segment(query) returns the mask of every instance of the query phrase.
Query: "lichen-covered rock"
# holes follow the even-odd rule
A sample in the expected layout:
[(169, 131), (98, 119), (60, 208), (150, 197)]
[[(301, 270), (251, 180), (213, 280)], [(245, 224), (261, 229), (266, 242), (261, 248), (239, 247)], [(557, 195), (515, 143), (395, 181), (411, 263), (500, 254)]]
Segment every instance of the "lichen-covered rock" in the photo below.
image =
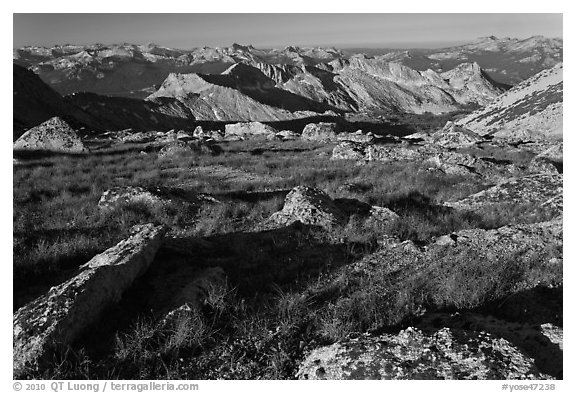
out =
[(337, 123), (332, 123), (321, 122), (319, 123), (310, 123), (305, 126), (302, 133), (301, 138), (305, 140), (323, 142), (331, 142), (337, 139), (336, 133)]
[(369, 220), (373, 220), (379, 222), (387, 222), (399, 218), (399, 215), (393, 211), (387, 208), (378, 206), (371, 206), (368, 216)]
[(459, 153), (455, 152), (448, 151), (444, 151), (432, 157), (427, 160), (428, 163), (433, 164), (439, 167), (445, 164), (461, 165), (468, 167), (474, 167), (477, 163), (477, 159), (468, 154)]
[(104, 191), (98, 203), (98, 207), (103, 210), (114, 208), (121, 204), (137, 202), (142, 202), (148, 204), (156, 204), (165, 202), (165, 200), (158, 195), (142, 187), (125, 186), (123, 187), (115, 187), (108, 190)]
[(28, 367), (36, 367), (51, 351), (56, 345), (71, 345), (87, 327), (98, 320), (104, 309), (112, 303), (119, 301), (122, 294), (132, 283), (135, 279), (146, 271), (153, 260), (166, 231), (164, 227), (146, 224), (133, 227), (130, 236), (113, 247), (96, 256), (80, 267), (78, 274), (67, 281), (50, 289), (48, 293), (16, 311), (13, 317), (13, 346), (14, 376), (16, 377)]
[(294, 222), (299, 221), (304, 224), (330, 228), (346, 224), (347, 217), (345, 213), (339, 209), (331, 198), (320, 189), (304, 186), (298, 186), (291, 190), (286, 196), (283, 209), (269, 217), (265, 225), (269, 227), (280, 226), (287, 226)]
[(542, 173), (555, 174), (559, 173), (557, 167), (549, 160), (545, 158), (538, 156), (531, 160), (528, 166), (528, 171), (536, 173)]
[(344, 141), (335, 146), (332, 153), (332, 159), (360, 160), (364, 159), (365, 155), (365, 145), (356, 142), (348, 141)]
[(409, 148), (405, 146), (390, 146), (356, 142), (352, 141), (343, 141), (333, 148), (332, 159), (345, 159), (361, 161), (389, 161), (420, 160), (427, 156), (432, 152), (437, 153), (437, 149), (423, 148)]
[(422, 154), (417, 150), (404, 147), (389, 146), (373, 145), (368, 145), (365, 150), (365, 159), (369, 161), (392, 161), (415, 160), (422, 158)]
[(194, 154), (195, 150), (188, 143), (178, 140), (169, 143), (163, 147), (158, 153), (158, 158), (179, 157), (186, 156), (190, 156)]
[(28, 130), (13, 143), (13, 150), (38, 151), (45, 151), (63, 153), (85, 153), (89, 152), (76, 132), (63, 120), (58, 117), (54, 117), (41, 124)]
[(538, 158), (542, 158), (550, 160), (550, 161), (561, 162), (563, 161), (563, 144), (561, 141), (560, 143), (554, 144), (537, 155)]
[(531, 224), (522, 224), (505, 226), (495, 229), (486, 230), (477, 228), (458, 231), (450, 235), (455, 245), (461, 246), (463, 245), (472, 246), (478, 249), (487, 249), (491, 248), (495, 249), (505, 247), (510, 249), (522, 247), (529, 247), (534, 250), (538, 249), (542, 250), (547, 246), (562, 245), (562, 238), (563, 228), (561, 219), (554, 220)]
[(341, 133), (337, 135), (337, 141), (347, 141), (361, 143), (373, 143), (375, 139), (374, 135), (371, 133), (363, 133), (361, 129), (353, 133)]
[(473, 132), (453, 123), (450, 120), (442, 129), (434, 133), (430, 137), (429, 142), (439, 145), (446, 148), (457, 148), (470, 146), (480, 142), (484, 141), (484, 138)]
[(123, 143), (144, 143), (151, 142), (155, 140), (157, 136), (155, 132), (137, 132), (133, 133), (130, 133), (122, 137), (121, 139)]
[(296, 140), (300, 138), (300, 136), (298, 133), (288, 130), (284, 130), (276, 133), (276, 137), (277, 137), (284, 141), (285, 140)]
[[(473, 210), (505, 203), (539, 203), (543, 204), (553, 199), (557, 200), (554, 204), (558, 205), (558, 198), (561, 201), (563, 189), (563, 176), (560, 174), (535, 174), (531, 175), (512, 178), (504, 181), (488, 189), (467, 197), (459, 201), (445, 203), (446, 206), (467, 210)], [(561, 210), (557, 212), (561, 214)]]
[(375, 379), (413, 380), (418, 379), (460, 379), (465, 380), (478, 379), (483, 380), (506, 379), (550, 379), (551, 377), (540, 372), (532, 360), (508, 341), (484, 332), (478, 332), (456, 329), (442, 328), (431, 334), (426, 334), (416, 328), (407, 328), (396, 335), (386, 334), (379, 337), (362, 337), (316, 349), (310, 352), (301, 364), (296, 376), (300, 379), (348, 379), (352, 380)]
[(453, 314), (441, 313), (431, 313), (424, 316), (418, 323), (416, 327), (425, 331), (435, 330), (437, 325), (453, 329), (464, 329), (469, 331), (486, 332), (496, 337), (501, 337), (507, 340), (517, 348), (533, 359), (539, 370), (556, 378), (562, 379), (563, 373), (563, 328), (552, 324), (509, 322), (492, 316), (475, 313), (466, 312)]
[(475, 158), (470, 155), (448, 151), (444, 151), (431, 157), (423, 162), (425, 164), (443, 171), (444, 173), (452, 175), (474, 175), (477, 171), (481, 171), (493, 165)]
[(207, 130), (203, 130), (202, 126), (197, 126), (193, 132), (193, 136), (196, 138), (203, 139), (212, 139), (216, 141), (221, 141), (224, 137), (223, 133), (218, 130), (211, 131)]
[(272, 139), (276, 138), (277, 130), (270, 126), (259, 122), (247, 122), (243, 123), (226, 124), (225, 129), (225, 137), (227, 138), (251, 139), (249, 138), (259, 137), (268, 139)]

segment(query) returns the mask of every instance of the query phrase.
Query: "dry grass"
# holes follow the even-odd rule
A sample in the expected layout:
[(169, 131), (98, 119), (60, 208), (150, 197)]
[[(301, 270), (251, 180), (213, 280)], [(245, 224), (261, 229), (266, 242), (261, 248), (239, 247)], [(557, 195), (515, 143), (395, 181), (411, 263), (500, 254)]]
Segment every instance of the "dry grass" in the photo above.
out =
[[(158, 161), (154, 151), (141, 155), (138, 149), (111, 150), (87, 157), (51, 157), (29, 161), (14, 168), (14, 260), (15, 308), (61, 281), (75, 268), (124, 237), (132, 225), (143, 222), (164, 223), (181, 237), (213, 237), (255, 232), (262, 221), (282, 206), (284, 194), (271, 192), (301, 185), (320, 187), (336, 198), (350, 198), (393, 209), (401, 218), (387, 223), (370, 222), (353, 215), (345, 227), (331, 232), (311, 230), (289, 241), (270, 233), (260, 245), (254, 242), (237, 243), (242, 261), (259, 266), (283, 253), (320, 245), (334, 245), (336, 251), (342, 250), (348, 263), (376, 254), (381, 266), (357, 275), (345, 267), (302, 271), (295, 280), (276, 285), (264, 276), (252, 283), (242, 282), (241, 292), (233, 286), (211, 290), (203, 309), (184, 314), (168, 327), (144, 316), (118, 334), (110, 352), (99, 357), (77, 348), (58, 354), (52, 366), (28, 376), (43, 378), (98, 378), (193, 379), (204, 378), (268, 379), (291, 378), (307, 345), (331, 342), (351, 334), (399, 325), (427, 310), (472, 308), (540, 282), (557, 282), (562, 273), (544, 268), (542, 255), (502, 254), (497, 257), (481, 255), (470, 249), (418, 256), (406, 252), (378, 250), (378, 240), (388, 235), (426, 245), (433, 237), (466, 228), (494, 228), (510, 223), (535, 222), (551, 217), (527, 204), (471, 214), (440, 207), (443, 202), (462, 198), (487, 187), (479, 182), (465, 178), (418, 171), (418, 163), (374, 163), (357, 167), (346, 161), (330, 160), (331, 147), (303, 142), (260, 142), (224, 143), (224, 152), (219, 156), (202, 155), (184, 159)], [(133, 202), (104, 213), (96, 207), (103, 190), (116, 186), (172, 187), (188, 183), (188, 191), (213, 193), (222, 203), (205, 204), (194, 210), (178, 200), (160, 207)], [(195, 174), (194, 167), (221, 165), (261, 176), (261, 180), (223, 182), (221, 178)], [(425, 266), (404, 276), (396, 266)], [(312, 262), (296, 253), (303, 267)], [(559, 254), (561, 250), (550, 249), (545, 257)], [(331, 255), (322, 254), (326, 265)]]

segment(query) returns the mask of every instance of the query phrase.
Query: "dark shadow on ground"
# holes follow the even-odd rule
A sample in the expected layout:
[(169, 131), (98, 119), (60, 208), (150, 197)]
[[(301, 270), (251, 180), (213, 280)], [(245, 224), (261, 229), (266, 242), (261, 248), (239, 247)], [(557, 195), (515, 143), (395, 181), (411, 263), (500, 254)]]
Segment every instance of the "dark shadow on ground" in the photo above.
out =
[[(404, 136), (409, 135), (417, 131), (416, 129), (404, 124), (396, 124), (383, 120), (376, 119), (372, 121), (349, 121), (339, 116), (334, 116), (318, 115), (299, 119), (275, 121), (261, 121), (279, 131), (284, 130), (289, 130), (301, 134), (305, 126), (310, 123), (331, 122), (337, 124), (337, 132), (354, 132), (360, 129), (366, 132), (371, 132), (378, 135), (385, 135)], [(224, 131), (226, 124), (233, 124), (238, 122), (232, 121), (223, 122), (213, 121), (196, 121), (195, 124), (202, 126), (203, 129)]]
[(504, 320), (539, 325), (547, 323), (551, 323), (558, 326), (563, 326), (563, 290), (562, 286), (554, 288), (540, 286), (531, 289), (518, 292), (506, 297), (489, 303), (475, 311), (479, 312), (488, 313)]
[[(411, 240), (420, 246), (423, 246), (429, 241), (431, 237), (444, 235), (462, 229), (474, 228), (491, 229), (486, 224), (483, 218), (475, 212), (460, 210), (434, 203), (429, 197), (418, 192), (412, 192), (389, 201), (383, 205), (399, 215), (397, 233), (401, 240)], [(431, 228), (426, 237), (415, 228), (411, 227), (415, 222), (425, 228)], [(405, 224), (405, 221), (412, 224)]]
[(254, 203), (258, 202), (272, 199), (277, 198), (285, 198), (287, 194), (292, 190), (290, 189), (280, 189), (282, 190), (264, 191), (232, 191), (212, 194), (215, 198), (222, 201), (225, 200), (240, 200), (246, 202)]
[(159, 312), (166, 309), (186, 284), (192, 281), (202, 270), (218, 267), (225, 271), (229, 288), (235, 288), (239, 296), (250, 302), (266, 301), (281, 288), (288, 290), (303, 287), (322, 273), (326, 273), (352, 262), (356, 259), (348, 253), (345, 245), (325, 243), (320, 236), (314, 236), (321, 229), (297, 223), (284, 228), (254, 232), (242, 232), (217, 235), (204, 238), (182, 238), (166, 239), (147, 272), (126, 291), (119, 303), (110, 307), (100, 319), (77, 344), (84, 348), (93, 356), (106, 356), (113, 348), (117, 332), (127, 331), (140, 318), (160, 317)]
[(496, 159), (497, 158), (489, 157), (480, 157), (478, 158), (484, 161), (498, 165), (508, 165), (514, 163), (510, 160)]

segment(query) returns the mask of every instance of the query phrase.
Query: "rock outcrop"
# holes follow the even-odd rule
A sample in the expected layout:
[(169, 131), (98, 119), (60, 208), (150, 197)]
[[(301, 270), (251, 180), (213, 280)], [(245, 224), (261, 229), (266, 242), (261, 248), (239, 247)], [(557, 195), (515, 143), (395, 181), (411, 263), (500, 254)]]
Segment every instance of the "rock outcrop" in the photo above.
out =
[(361, 143), (354, 142), (348, 141), (344, 141), (335, 146), (332, 152), (332, 159), (361, 160), (365, 158), (365, 153), (366, 145)]
[(244, 139), (248, 139), (257, 137), (269, 139), (275, 139), (277, 131), (272, 127), (262, 123), (258, 122), (247, 122), (245, 123), (226, 124), (225, 129), (225, 138), (229, 139), (233, 138)]
[(546, 159), (555, 162), (559, 162), (559, 163), (563, 162), (563, 143), (556, 143), (558, 144), (554, 144), (537, 155), (535, 158)]
[(563, 157), (563, 143), (559, 143), (553, 145), (547, 149), (536, 155), (530, 162), (528, 168), (530, 171), (540, 173), (548, 173), (553, 174), (558, 173), (562, 173)]
[(423, 157), (422, 153), (415, 149), (412, 149), (400, 146), (390, 146), (372, 145), (368, 145), (365, 151), (365, 159), (368, 161), (392, 161), (415, 160), (420, 159)]
[(147, 270), (160, 246), (165, 232), (165, 228), (151, 224), (135, 226), (130, 236), (113, 247), (96, 256), (80, 267), (79, 274), (63, 283), (50, 289), (48, 293), (16, 311), (13, 317), (13, 348), (14, 374), (16, 378), (28, 367), (36, 367), (53, 348), (59, 345), (70, 345), (93, 323), (97, 321), (104, 309), (112, 303), (117, 302), (133, 281)]
[(339, 209), (331, 198), (320, 189), (303, 186), (298, 186), (291, 190), (286, 196), (284, 205), (282, 210), (271, 215), (265, 224), (268, 227), (280, 227), (289, 225), (297, 221), (307, 225), (319, 226), (325, 228), (331, 228), (335, 226), (341, 226), (345, 224), (347, 219), (346, 214)]
[(497, 250), (508, 251), (513, 250), (517, 250), (523, 247), (529, 247), (533, 252), (538, 251), (543, 251), (547, 247), (555, 245), (562, 245), (563, 228), (561, 219), (555, 219), (555, 220), (532, 224), (511, 225), (489, 230), (479, 229), (469, 229), (460, 231), (439, 237), (430, 247), (450, 245), (456, 247), (466, 246), (481, 250), (490, 250), (491, 253)]
[(142, 187), (126, 186), (121, 187), (117, 187), (104, 191), (98, 202), (98, 207), (102, 210), (107, 210), (112, 209), (122, 204), (138, 202), (149, 204), (154, 204), (163, 203), (165, 200), (158, 195)]
[(276, 137), (279, 138), (284, 141), (291, 140), (298, 140), (300, 137), (301, 136), (297, 133), (293, 131), (288, 130), (284, 130), (276, 133)]
[(476, 158), (468, 154), (460, 153), (452, 151), (443, 151), (431, 157), (424, 161), (423, 163), (439, 169), (448, 174), (455, 175), (469, 175), (486, 173), (496, 170), (496, 165), (490, 162)]
[(408, 328), (395, 335), (387, 334), (377, 337), (366, 336), (319, 348), (310, 352), (301, 364), (297, 373), (299, 379), (423, 379), (463, 379), (467, 380), (520, 379), (550, 379), (551, 377), (539, 371), (533, 360), (505, 339), (496, 337), (488, 333), (446, 328), (442, 328), (432, 333), (426, 333), (414, 328)]
[(347, 141), (344, 141), (335, 146), (332, 153), (332, 159), (344, 159), (370, 161), (393, 161), (418, 160), (425, 157), (424, 153), (419, 150), (402, 146), (391, 146), (370, 144)]
[(336, 133), (335, 131), (337, 127), (337, 123), (328, 123), (323, 122), (319, 123), (310, 123), (305, 126), (302, 133), (301, 138), (305, 140), (323, 142), (331, 142), (336, 140)]
[(445, 148), (458, 148), (471, 146), (484, 140), (481, 136), (452, 122), (447, 122), (445, 126), (440, 130), (432, 134), (429, 141)]
[(30, 129), (21, 136), (15, 141), (13, 146), (14, 150), (25, 151), (44, 151), (62, 153), (85, 153), (89, 152), (76, 132), (63, 120), (57, 117), (54, 117), (41, 124)]
[(187, 143), (179, 140), (177, 141), (171, 142), (163, 147), (161, 149), (158, 153), (158, 158), (183, 157), (192, 156), (195, 150)]
[(361, 129), (357, 131), (352, 133), (340, 133), (336, 136), (338, 141), (347, 141), (359, 143), (370, 143), (374, 142), (375, 138), (372, 133), (363, 133)]
[(209, 130), (203, 130), (202, 126), (197, 126), (193, 132), (193, 136), (196, 138), (201, 139), (212, 139), (216, 141), (220, 141), (224, 138), (224, 134), (218, 130), (211, 131)]
[(492, 135), (509, 139), (518, 140), (545, 139), (552, 140), (562, 139), (563, 87), (563, 66), (561, 62), (552, 68), (543, 71), (520, 83), (499, 97), (483, 109), (476, 111), (462, 119), (457, 121), (458, 124), (478, 133)]
[(528, 166), (528, 171), (536, 173), (559, 174), (559, 171), (556, 165), (549, 160), (544, 158), (539, 157), (535, 157), (535, 158), (531, 160)]
[(416, 327), (426, 331), (434, 330), (439, 325), (452, 329), (459, 329), (472, 330), (478, 332), (486, 332), (495, 336), (503, 338), (534, 360), (536, 366), (543, 372), (555, 378), (562, 379), (563, 373), (563, 328), (550, 323), (532, 323), (510, 322), (488, 315), (467, 312), (454, 314), (440, 313), (432, 313), (425, 315)]
[(555, 208), (560, 214), (562, 208), (563, 176), (560, 174), (535, 174), (526, 176), (510, 178), (488, 189), (472, 195), (458, 201), (446, 203), (445, 205), (456, 208), (475, 211), (474, 210), (496, 205), (509, 203), (516, 204), (528, 203), (543, 204), (555, 200)]

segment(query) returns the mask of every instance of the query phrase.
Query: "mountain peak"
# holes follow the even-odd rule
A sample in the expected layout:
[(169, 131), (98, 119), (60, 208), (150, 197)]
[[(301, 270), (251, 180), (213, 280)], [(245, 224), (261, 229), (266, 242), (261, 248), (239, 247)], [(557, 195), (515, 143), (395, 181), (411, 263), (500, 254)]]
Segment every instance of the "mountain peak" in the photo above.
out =
[(233, 50), (238, 51), (250, 51), (248, 50), (253, 49), (255, 48), (251, 45), (246, 46), (241, 44), (233, 43), (231, 47), (232, 47)]

